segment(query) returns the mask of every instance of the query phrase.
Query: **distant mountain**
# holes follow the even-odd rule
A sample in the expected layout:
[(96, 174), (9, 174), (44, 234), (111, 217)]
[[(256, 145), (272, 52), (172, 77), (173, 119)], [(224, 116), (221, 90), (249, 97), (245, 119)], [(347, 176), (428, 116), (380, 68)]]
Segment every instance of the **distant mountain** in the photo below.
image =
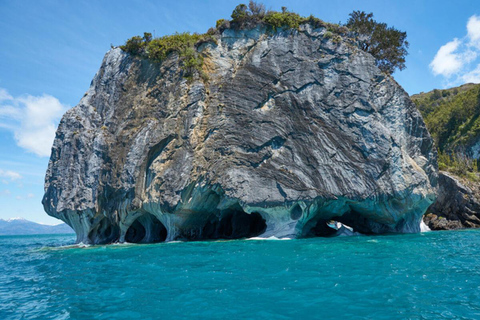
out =
[(0, 235), (19, 235), (42, 234), (54, 234), (75, 233), (67, 224), (63, 223), (56, 225), (45, 225), (26, 220), (22, 218), (15, 218), (6, 220), (0, 219)]

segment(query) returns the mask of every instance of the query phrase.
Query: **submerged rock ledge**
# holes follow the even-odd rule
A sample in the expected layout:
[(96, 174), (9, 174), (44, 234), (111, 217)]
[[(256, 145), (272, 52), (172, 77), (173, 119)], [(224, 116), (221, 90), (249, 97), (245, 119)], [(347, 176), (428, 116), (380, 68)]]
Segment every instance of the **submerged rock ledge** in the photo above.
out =
[(312, 30), (307, 24), (300, 29), (267, 34), (260, 27), (252, 30), (225, 30), (215, 43), (203, 43), (197, 48), (204, 58), (203, 69), (209, 79), (196, 77), (191, 82), (183, 78), (177, 55), (173, 53), (161, 65), (129, 56), (117, 48), (108, 52), (88, 91), (78, 105), (65, 114), (58, 128), (46, 177), (43, 205), (47, 213), (64, 221), (75, 230), (78, 242), (97, 244), (117, 242), (145, 242), (254, 237), (294, 237), (325, 236), (333, 233), (327, 221), (339, 221), (362, 233), (419, 232), (423, 213), (435, 199), (437, 180), (436, 154), (430, 136), (418, 111), (402, 88), (390, 77), (380, 72), (373, 57), (348, 43), (329, 39), (324, 28)]

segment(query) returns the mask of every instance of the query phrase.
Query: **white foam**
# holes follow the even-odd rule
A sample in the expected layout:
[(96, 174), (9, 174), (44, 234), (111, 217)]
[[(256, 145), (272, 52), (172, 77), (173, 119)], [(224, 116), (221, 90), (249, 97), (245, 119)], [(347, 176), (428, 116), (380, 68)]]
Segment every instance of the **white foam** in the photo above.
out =
[(70, 246), (72, 247), (87, 248), (92, 246), (93, 245), (82, 243), (84, 242), (78, 242), (80, 243)]
[(264, 240), (275, 241), (292, 240), (291, 238), (286, 238), (288, 237), (282, 238), (278, 238), (274, 236), (271, 236), (266, 238), (262, 237), (255, 237), (245, 239), (247, 240)]
[(423, 218), (420, 223), (420, 232), (428, 232), (432, 230), (424, 223)]

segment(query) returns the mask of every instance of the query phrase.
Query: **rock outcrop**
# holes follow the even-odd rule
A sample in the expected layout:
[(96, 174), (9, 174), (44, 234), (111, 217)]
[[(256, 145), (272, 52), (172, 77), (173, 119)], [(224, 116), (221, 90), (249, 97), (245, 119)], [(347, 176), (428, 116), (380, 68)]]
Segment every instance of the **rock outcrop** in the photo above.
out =
[(203, 43), (196, 48), (203, 55), (203, 70), (209, 78), (183, 79), (177, 55), (173, 52), (161, 65), (132, 57), (116, 48), (108, 52), (88, 91), (78, 105), (65, 114), (58, 128), (46, 177), (44, 207), (47, 213), (64, 221), (75, 230), (78, 242), (98, 244), (118, 241), (141, 242), (254, 237), (299, 237), (327, 235), (332, 233), (327, 224), (330, 220), (338, 221), (361, 233), (418, 232), (422, 215), (435, 199), (437, 179), (435, 148), (419, 112), (401, 87), (377, 68), (373, 57), (346, 42), (326, 37), (326, 30), (303, 25), (300, 29), (267, 34), (261, 27), (250, 31), (226, 29), (216, 42)]
[(478, 197), (480, 190), (478, 183), (470, 183), (466, 180), (460, 181), (460, 178), (446, 172), (440, 171), (438, 182), (438, 197), (434, 204), (428, 209), (428, 213), (424, 218), (425, 222), (431, 230), (449, 230), (467, 228), (480, 228), (480, 200)]

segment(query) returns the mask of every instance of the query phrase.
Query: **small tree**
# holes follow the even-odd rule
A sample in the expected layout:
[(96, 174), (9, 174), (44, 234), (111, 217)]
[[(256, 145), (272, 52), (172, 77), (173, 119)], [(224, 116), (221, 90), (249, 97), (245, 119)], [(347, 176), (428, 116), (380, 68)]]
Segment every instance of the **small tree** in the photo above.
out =
[(232, 20), (236, 22), (241, 22), (247, 18), (248, 16), (248, 9), (246, 5), (244, 4), (238, 4), (232, 13), (231, 16)]
[(126, 41), (125, 45), (119, 47), (123, 50), (133, 55), (137, 55), (141, 53), (144, 47), (144, 43), (142, 37), (138, 36), (134, 36)]
[(355, 33), (361, 49), (373, 55), (376, 59), (377, 66), (383, 71), (389, 74), (393, 73), (396, 69), (403, 70), (405, 67), (405, 58), (408, 53), (407, 51), (409, 44), (406, 40), (407, 34), (392, 27), (388, 27), (385, 23), (379, 23), (373, 19), (373, 14), (362, 11), (355, 11), (351, 13), (346, 25), (349, 29)]
[(256, 16), (261, 19), (262, 18), (265, 16), (266, 12), (265, 5), (256, 2), (251, 0), (249, 3), (248, 7), (250, 11), (253, 16)]
[(144, 36), (143, 38), (145, 43), (148, 44), (152, 39), (152, 34), (147, 32), (144, 32)]

